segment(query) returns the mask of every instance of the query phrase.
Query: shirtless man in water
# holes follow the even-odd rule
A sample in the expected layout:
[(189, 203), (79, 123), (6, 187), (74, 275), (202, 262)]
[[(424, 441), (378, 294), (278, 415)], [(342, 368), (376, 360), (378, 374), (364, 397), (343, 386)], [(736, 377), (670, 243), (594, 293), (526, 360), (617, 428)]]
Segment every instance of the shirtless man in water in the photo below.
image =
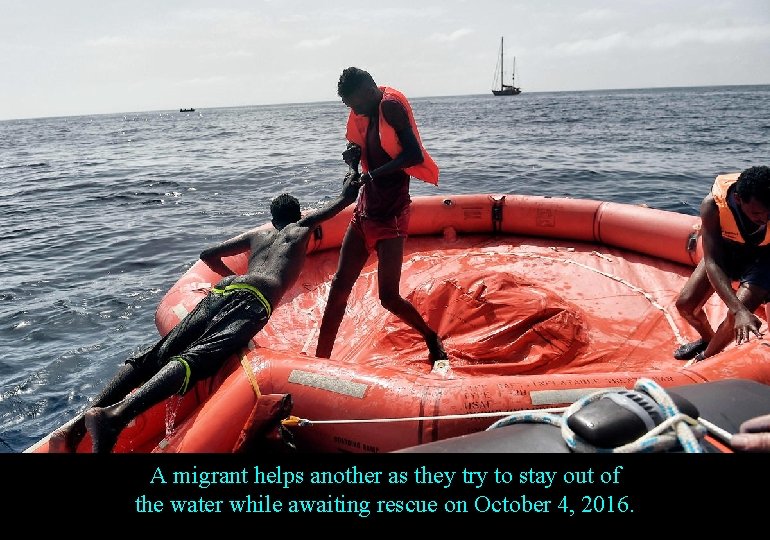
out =
[(49, 441), (49, 452), (75, 452), (86, 431), (91, 435), (94, 453), (110, 453), (121, 432), (132, 419), (175, 393), (184, 394), (198, 381), (214, 375), (227, 359), (246, 346), (253, 336), (263, 328), (284, 294), (298, 279), (305, 260), (308, 242), (315, 228), (322, 222), (336, 215), (355, 200), (360, 186), (359, 174), (351, 172), (345, 178), (341, 195), (323, 208), (302, 217), (298, 200), (287, 193), (276, 197), (271, 204), (273, 231), (257, 228), (203, 251), (199, 257), (218, 270), (223, 267), (220, 257), (237, 253), (248, 246), (250, 250), (247, 274), (225, 276), (194, 309), (167, 334), (150, 348), (130, 358), (95, 400), (91, 406), (72, 421), (52, 434)]

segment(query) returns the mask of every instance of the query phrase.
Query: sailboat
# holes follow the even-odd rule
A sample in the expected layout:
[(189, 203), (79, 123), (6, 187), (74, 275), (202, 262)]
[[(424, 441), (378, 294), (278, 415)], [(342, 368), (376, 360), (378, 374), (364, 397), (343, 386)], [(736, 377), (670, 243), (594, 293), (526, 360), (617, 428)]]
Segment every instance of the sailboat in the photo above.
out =
[[(506, 96), (517, 95), (521, 93), (521, 89), (515, 86), (515, 56), (514, 59), (510, 85), (504, 84), (504, 52), (503, 37), (501, 37), (499, 60), (499, 70), (500, 68), (499, 79), (500, 83), (499, 88), (493, 88), (492, 93), (496, 96)], [(497, 86), (497, 68), (495, 71), (495, 78), (494, 85)]]

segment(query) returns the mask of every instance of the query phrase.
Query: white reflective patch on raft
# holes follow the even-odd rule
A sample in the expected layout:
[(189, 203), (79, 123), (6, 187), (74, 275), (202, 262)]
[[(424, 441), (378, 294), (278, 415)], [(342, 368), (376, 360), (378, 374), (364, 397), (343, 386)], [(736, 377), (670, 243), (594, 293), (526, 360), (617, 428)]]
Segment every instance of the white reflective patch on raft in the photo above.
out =
[(172, 311), (179, 319), (181, 321), (188, 313), (188, 311), (184, 306), (182, 303), (173, 306)]
[(368, 387), (368, 385), (361, 383), (357, 383), (315, 373), (298, 370), (292, 370), (288, 382), (321, 389), (336, 393), (358, 398), (363, 398)]
[(533, 405), (546, 405), (569, 404), (573, 403), (582, 398), (592, 393), (599, 391), (613, 391), (628, 390), (624, 387), (609, 387), (607, 388), (583, 388), (556, 390), (550, 390), (534, 391), (530, 392), (530, 397)]

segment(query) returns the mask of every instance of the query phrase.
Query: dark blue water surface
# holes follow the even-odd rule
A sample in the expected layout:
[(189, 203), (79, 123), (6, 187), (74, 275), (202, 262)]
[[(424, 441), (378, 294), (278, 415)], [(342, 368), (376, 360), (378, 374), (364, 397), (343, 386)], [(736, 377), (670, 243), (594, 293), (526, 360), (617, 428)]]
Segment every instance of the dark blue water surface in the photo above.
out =
[[(197, 110), (193, 113), (157, 112), (0, 121), (0, 417), (0, 452), (19, 453), (82, 410), (130, 353), (157, 337), (153, 313), (164, 292), (196, 261), (202, 248), (265, 222), (270, 199), (283, 192), (292, 192), (310, 209), (337, 195), (345, 168), (341, 159), (347, 110), (341, 102)], [(565, 196), (639, 204), (693, 215), (716, 175), (770, 162), (770, 85), (521, 94), (514, 97), (466, 96), (413, 99), (413, 105), (424, 142), (442, 170), (438, 188), (413, 180), (412, 194), (500, 193)]]

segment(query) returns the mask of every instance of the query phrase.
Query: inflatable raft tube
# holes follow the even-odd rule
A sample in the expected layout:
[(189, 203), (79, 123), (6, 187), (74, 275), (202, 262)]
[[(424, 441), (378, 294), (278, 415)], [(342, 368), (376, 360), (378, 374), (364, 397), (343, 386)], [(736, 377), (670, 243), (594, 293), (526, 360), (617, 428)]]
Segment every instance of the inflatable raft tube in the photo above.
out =
[[(481, 194), (414, 198), (400, 290), (442, 336), (450, 360), (432, 365), (420, 336), (381, 307), (376, 294), (376, 257), (370, 258), (353, 290), (331, 359), (313, 357), (319, 324), (337, 262), (339, 245), (351, 215), (351, 207), (322, 226), (311, 241), (307, 263), (297, 284), (287, 293), (268, 324), (238, 357), (233, 357), (217, 376), (201, 382), (180, 401), (163, 403), (144, 413), (121, 434), (115, 452), (231, 452), (260, 394), (290, 394), (294, 416), (304, 421), (290, 427), (299, 451), (387, 452), (481, 431), (505, 412), (563, 406), (598, 388), (631, 388), (639, 378), (650, 378), (664, 387), (739, 378), (770, 384), (767, 341), (757, 340), (727, 350), (705, 361), (690, 365), (672, 358), (674, 348), (697, 337), (673, 307), (679, 291), (702, 256), (697, 217), (631, 205), (599, 201), (515, 195)], [(167, 293), (156, 310), (156, 326), (163, 335), (182, 319), (222, 276), (198, 260)], [(727, 314), (716, 295), (704, 306), (713, 325)], [(226, 265), (239, 274), (246, 269), (246, 253), (223, 259)], [(167, 430), (165, 419), (171, 406), (175, 424)], [(30, 450), (46, 451), (45, 439)], [(89, 451), (88, 436), (78, 450)]]

